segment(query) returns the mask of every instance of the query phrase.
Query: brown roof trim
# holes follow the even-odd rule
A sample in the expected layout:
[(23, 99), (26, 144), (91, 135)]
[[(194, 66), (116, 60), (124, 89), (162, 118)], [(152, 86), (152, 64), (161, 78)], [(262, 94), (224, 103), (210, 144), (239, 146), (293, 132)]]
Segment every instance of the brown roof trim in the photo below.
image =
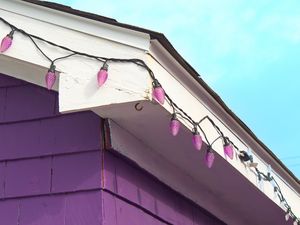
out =
[(133, 30), (149, 34), (152, 39), (157, 39), (168, 51), (196, 80), (196, 81), (200, 83), (204, 88), (222, 107), (242, 128), (246, 130), (249, 135), (266, 150), (283, 169), (300, 185), (300, 180), (286, 167), (268, 147), (261, 141), (257, 137), (244, 122), (235, 115), (224, 102), (203, 80), (197, 72), (176, 50), (164, 35), (164, 34), (146, 29), (118, 22), (117, 20), (110, 18), (91, 13), (85, 12), (71, 8), (71, 7), (55, 3), (45, 1), (29, 0), (22, 0), (22, 1), (35, 4), (41, 6), (72, 14), (86, 18), (109, 24)]

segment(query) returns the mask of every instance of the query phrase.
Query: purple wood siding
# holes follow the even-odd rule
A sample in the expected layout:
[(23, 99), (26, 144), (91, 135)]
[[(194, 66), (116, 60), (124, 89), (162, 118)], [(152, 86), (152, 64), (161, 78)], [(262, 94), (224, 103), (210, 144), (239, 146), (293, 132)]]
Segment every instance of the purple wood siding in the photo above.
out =
[(5, 172), (5, 185), (4, 189), (5, 197), (10, 197), (25, 196), (45, 194), (49, 193), (51, 184), (51, 158), (47, 157), (48, 158), (38, 158), (26, 160), (14, 161), (8, 161), (6, 165)]
[(96, 187), (100, 187), (101, 183), (100, 184), (101, 158), (99, 152), (83, 153), (69, 155), (57, 156), (53, 158), (52, 171), (52, 192), (61, 192), (70, 191), (87, 190), (92, 189)]
[(222, 225), (224, 224), (201, 208), (192, 203), (125, 159), (119, 157), (110, 152), (101, 150), (101, 118), (91, 112), (74, 113), (63, 115), (58, 114), (58, 102), (56, 93), (28, 83), (0, 74), (0, 224), (11, 225), (150, 225), (172, 224), (181, 225)]
[(76, 113), (60, 115), (58, 109), (57, 93), (4, 75), (0, 75), (0, 220), (0, 224), (13, 225), (100, 225), (102, 212), (101, 205), (101, 135), (100, 131), (101, 125), (101, 118), (91, 112)]
[(103, 224), (118, 225), (147, 224), (151, 225), (156, 224), (197, 225), (223, 225), (225, 224), (209, 213), (169, 188), (147, 173), (121, 157), (115, 155), (107, 151), (104, 154), (103, 166), (104, 170), (103, 191)]

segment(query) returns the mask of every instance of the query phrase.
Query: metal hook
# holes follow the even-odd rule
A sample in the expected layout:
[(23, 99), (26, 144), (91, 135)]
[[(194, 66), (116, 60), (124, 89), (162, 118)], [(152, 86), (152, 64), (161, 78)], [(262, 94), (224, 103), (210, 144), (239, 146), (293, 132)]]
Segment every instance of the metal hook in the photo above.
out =
[(141, 103), (136, 103), (134, 107), (135, 107), (136, 111), (142, 111), (144, 107), (143, 106), (139, 106), (140, 104)]

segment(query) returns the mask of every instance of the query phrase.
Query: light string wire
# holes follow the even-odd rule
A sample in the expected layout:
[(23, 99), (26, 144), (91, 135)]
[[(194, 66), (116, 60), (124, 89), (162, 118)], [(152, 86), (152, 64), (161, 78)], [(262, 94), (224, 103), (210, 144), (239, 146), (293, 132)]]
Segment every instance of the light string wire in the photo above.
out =
[[(149, 67), (143, 60), (135, 58), (128, 59), (120, 58), (108, 58), (101, 56), (92, 55), (87, 53), (77, 51), (61, 45), (57, 44), (45, 39), (35, 35), (29, 33), (15, 26), (4, 19), (0, 16), (0, 20), (5, 24), (11, 28), (11, 34), (18, 32), (29, 38), (29, 39), (34, 45), (37, 49), (50, 63), (50, 67), (54, 66), (54, 63), (60, 60), (66, 59), (71, 57), (77, 55), (85, 57), (105, 63), (111, 62), (120, 63), (132, 63), (140, 67), (142, 67), (147, 71), (153, 82), (156, 82), (160, 85), (159, 81), (158, 81), (153, 72)], [(222, 131), (208, 115), (203, 117), (202, 119), (197, 122), (172, 100), (172, 98), (165, 92), (165, 97), (167, 102), (173, 110), (173, 114), (180, 116), (184, 120), (191, 124), (195, 130), (199, 129), (202, 133), (208, 145), (208, 148), (211, 149), (213, 144), (218, 140), (222, 138), (223, 143), (227, 141), (229, 143), (235, 148), (239, 155), (246, 155), (252, 163), (254, 158), (246, 152), (239, 149)], [(287, 214), (293, 219), (296, 224), (300, 225), (300, 220), (293, 212), (290, 206), (284, 196), (278, 183), (269, 171), (266, 175), (255, 166), (255, 171), (259, 181), (267, 181), (271, 183), (274, 188), (274, 191), (277, 195), (279, 199), (281, 204), (285, 207)], [(52, 59), (41, 49), (37, 42), (38, 41), (43, 42), (55, 47), (62, 49), (71, 53), (67, 55), (53, 59)], [(216, 131), (220, 135), (211, 142), (210, 142), (205, 132), (200, 125), (203, 121), (208, 121)]]

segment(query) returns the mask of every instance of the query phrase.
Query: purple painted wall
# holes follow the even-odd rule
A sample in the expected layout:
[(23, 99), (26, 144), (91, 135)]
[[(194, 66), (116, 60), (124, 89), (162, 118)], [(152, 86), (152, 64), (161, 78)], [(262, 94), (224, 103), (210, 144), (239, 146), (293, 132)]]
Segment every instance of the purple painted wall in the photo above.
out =
[(115, 155), (111, 152), (105, 151), (103, 159), (103, 191), (102, 195), (103, 201), (103, 224), (108, 225), (119, 225), (164, 224), (189, 225), (225, 225), (223, 223), (200, 207), (196, 205), (157, 180), (146, 172), (140, 169), (132, 163), (120, 156)]
[(42, 88), (4, 75), (0, 75), (0, 225), (80, 225), (84, 224), (97, 225), (102, 223), (101, 182), (101, 141), (100, 136), (101, 118), (91, 112), (87, 112), (59, 115), (57, 104), (57, 93)]
[(202, 209), (173, 191), (125, 159), (115, 155), (111, 152), (102, 150), (101, 118), (91, 112), (74, 113), (63, 115), (58, 114), (57, 93), (49, 91), (37, 86), (0, 74), (0, 224), (9, 225), (127, 225), (156, 225), (160, 224), (195, 225), (222, 225), (223, 223)]

